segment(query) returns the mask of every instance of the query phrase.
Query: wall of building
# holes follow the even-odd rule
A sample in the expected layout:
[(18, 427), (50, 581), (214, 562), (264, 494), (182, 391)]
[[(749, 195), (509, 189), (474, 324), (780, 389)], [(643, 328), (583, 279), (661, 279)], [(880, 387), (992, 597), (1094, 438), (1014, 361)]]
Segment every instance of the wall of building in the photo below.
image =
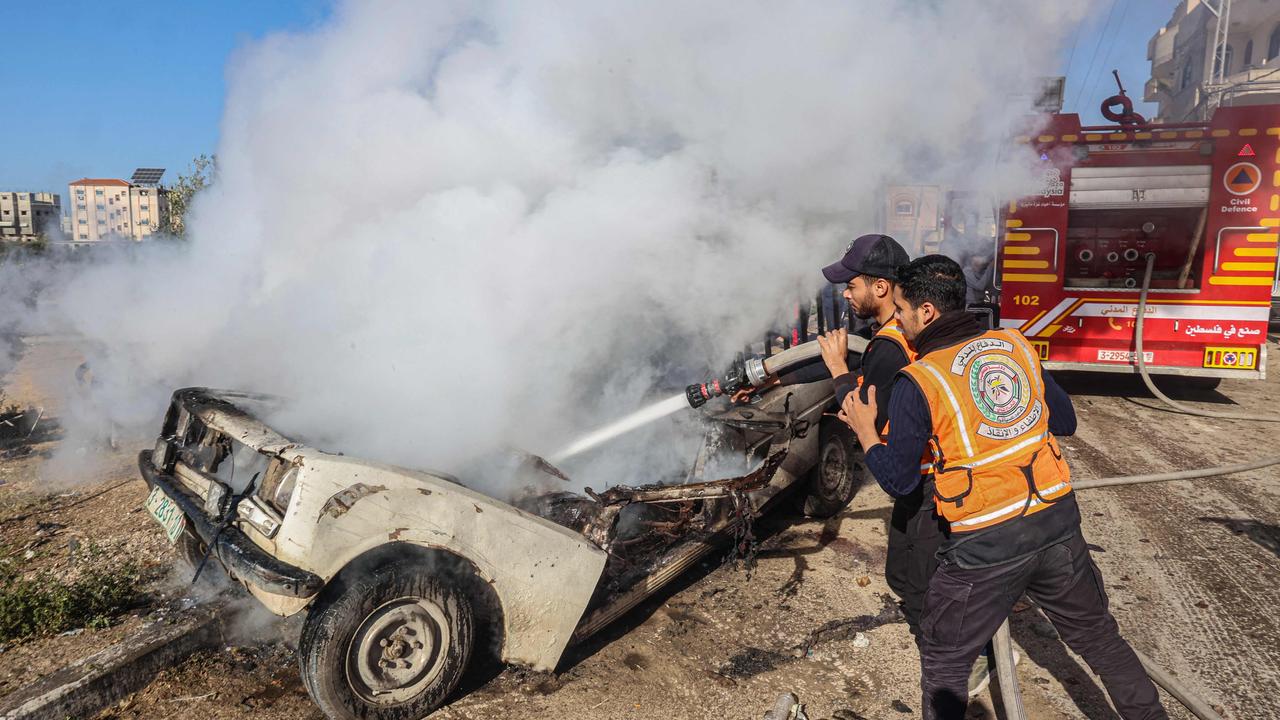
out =
[(59, 231), (62, 212), (60, 195), (44, 192), (7, 192), (0, 192), (0, 240), (13, 241), (32, 241)]
[(167, 210), (167, 199), (161, 190), (155, 187), (146, 187), (134, 186), (129, 189), (129, 198), (130, 208), (133, 220), (131, 238), (135, 240), (142, 240), (160, 231), (162, 219)]
[(68, 239), (80, 242), (92, 242), (108, 240), (143, 240), (160, 231), (162, 219), (167, 211), (167, 198), (159, 187), (132, 185), (122, 180), (110, 179), (85, 179), (71, 184), (70, 188), (71, 216), (70, 222), (71, 232)]
[(1144, 100), (1159, 103), (1158, 119), (1165, 122), (1205, 120), (1216, 104), (1246, 105), (1280, 102), (1280, 3), (1267, 0), (1232, 0), (1227, 37), (1227, 53), (1222, 84), (1216, 84), (1213, 37), (1219, 20), (1200, 0), (1184, 0), (1175, 9), (1169, 23), (1154, 34), (1148, 45), (1148, 56), (1153, 70), (1144, 90)]
[(940, 188), (936, 186), (920, 185), (891, 185), (886, 187), (882, 212), (884, 232), (893, 237), (913, 256), (936, 252), (941, 239), (939, 235), (939, 208)]

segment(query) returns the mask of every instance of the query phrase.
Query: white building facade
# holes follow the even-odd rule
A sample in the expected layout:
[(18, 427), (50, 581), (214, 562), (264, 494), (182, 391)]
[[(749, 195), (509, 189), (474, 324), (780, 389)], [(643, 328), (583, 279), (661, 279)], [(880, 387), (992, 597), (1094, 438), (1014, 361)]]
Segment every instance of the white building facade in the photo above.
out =
[(155, 186), (135, 185), (123, 180), (107, 178), (83, 178), (69, 184), (70, 222), (69, 240), (80, 242), (92, 242), (108, 240), (126, 240), (141, 241), (160, 231), (163, 217), (167, 210), (167, 199), (162, 188)]
[(1176, 7), (1170, 21), (1149, 40), (1147, 57), (1151, 64), (1151, 76), (1144, 87), (1144, 100), (1159, 103), (1158, 120), (1168, 123), (1206, 120), (1216, 107), (1280, 103), (1280, 3), (1273, 0), (1182, 0)]

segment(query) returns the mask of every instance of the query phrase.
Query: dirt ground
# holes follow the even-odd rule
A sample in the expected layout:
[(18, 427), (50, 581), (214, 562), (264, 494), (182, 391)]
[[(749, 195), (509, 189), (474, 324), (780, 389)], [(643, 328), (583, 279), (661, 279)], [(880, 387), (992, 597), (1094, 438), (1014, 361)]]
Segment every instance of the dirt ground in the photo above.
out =
[[(878, 488), (866, 487), (843, 513), (825, 523), (779, 512), (762, 523), (765, 539), (752, 574), (716, 563), (704, 565), (582, 647), (574, 648), (556, 675), (483, 665), (472, 672), (454, 702), (432, 717), (454, 720), (489, 718), (759, 718), (781, 692), (796, 692), (811, 718), (904, 718), (919, 714), (918, 659), (913, 642), (892, 603), (882, 572), (890, 500)], [(1280, 470), (1270, 468), (1227, 478), (1080, 492), (1086, 534), (1108, 586), (1113, 610), (1127, 639), (1230, 718), (1280, 718), (1280, 516)], [(1083, 375), (1059, 378), (1076, 399), (1080, 432), (1064, 442), (1076, 479), (1221, 465), (1277, 451), (1277, 425), (1194, 418), (1165, 411), (1131, 378)], [(321, 720), (297, 679), (296, 623), (269, 623), (162, 673), (153, 683), (98, 717), (146, 720), (173, 717)], [(0, 538), (12, 549), (36, 531), (36, 517), (11, 520), (37, 509), (40, 520), (62, 523), (59, 543), (80, 532), (160, 566), (172, 561), (171, 549), (140, 509), (146, 490), (132, 468), (134, 446), (118, 452), (98, 448), (98, 469), (69, 495), (41, 493), (40, 471), (60, 442), (52, 437), (33, 454), (0, 460)], [(1076, 656), (1065, 649), (1046, 620), (1034, 608), (1014, 615), (1012, 632), (1022, 655), (1018, 680), (1031, 718), (1114, 718), (1099, 682)], [(97, 649), (130, 630), (133, 617), (113, 629), (20, 644), (0, 653), (0, 693), (9, 691), (63, 661)], [(1267, 382), (1225, 381), (1217, 391), (1176, 393), (1177, 397), (1204, 407), (1280, 413), (1280, 351), (1272, 338)], [(30, 345), (18, 366), (2, 379), (10, 395), (35, 394), (33, 375), (74, 371), (75, 347), (53, 340)], [(970, 717), (996, 717), (986, 694), (970, 710)], [(1166, 695), (1172, 717), (1191, 717)]]

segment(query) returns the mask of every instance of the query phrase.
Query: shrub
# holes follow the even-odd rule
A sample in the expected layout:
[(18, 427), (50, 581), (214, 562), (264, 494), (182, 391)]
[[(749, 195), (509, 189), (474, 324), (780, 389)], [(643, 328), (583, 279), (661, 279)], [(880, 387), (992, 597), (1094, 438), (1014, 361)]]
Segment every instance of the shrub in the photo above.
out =
[(32, 637), (52, 635), (77, 628), (106, 628), (121, 614), (138, 603), (141, 574), (137, 566), (131, 562), (108, 564), (101, 561), (92, 553), (88, 561), (91, 565), (70, 577), (67, 573), (44, 570), (28, 575), (9, 569), (0, 570), (0, 643)]

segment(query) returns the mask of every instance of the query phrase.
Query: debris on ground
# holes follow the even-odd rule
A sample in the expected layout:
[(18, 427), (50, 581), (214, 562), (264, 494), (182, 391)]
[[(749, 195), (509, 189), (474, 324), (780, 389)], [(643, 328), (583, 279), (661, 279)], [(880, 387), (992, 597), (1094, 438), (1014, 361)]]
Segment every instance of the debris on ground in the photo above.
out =
[(764, 720), (808, 720), (803, 707), (794, 693), (784, 693), (776, 700), (774, 705), (764, 716)]

